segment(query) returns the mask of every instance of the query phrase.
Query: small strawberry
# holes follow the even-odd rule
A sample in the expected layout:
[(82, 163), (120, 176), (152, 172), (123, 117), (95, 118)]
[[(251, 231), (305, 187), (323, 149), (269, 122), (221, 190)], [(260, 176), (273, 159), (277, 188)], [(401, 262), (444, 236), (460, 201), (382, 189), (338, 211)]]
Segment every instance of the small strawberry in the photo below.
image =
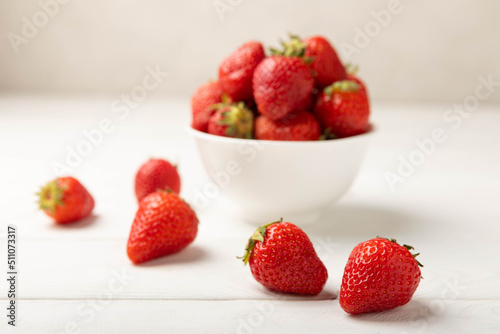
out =
[(252, 138), (254, 117), (253, 112), (245, 106), (243, 102), (232, 104), (225, 104), (223, 103), (213, 106), (217, 109), (214, 115), (209, 119), (208, 128), (208, 133), (221, 136), (240, 138), (245, 138), (249, 139)]
[(90, 215), (94, 207), (94, 199), (86, 189), (79, 181), (72, 177), (59, 177), (45, 185), (37, 195), (39, 196), (39, 207), (49, 216), (53, 218), (58, 224), (64, 224), (77, 221)]
[(135, 178), (135, 192), (138, 202), (139, 202), (149, 194), (159, 189), (164, 190), (168, 188), (174, 192), (179, 194), (181, 187), (181, 181), (176, 166), (174, 166), (167, 161), (162, 159), (150, 159), (139, 168)]
[(297, 141), (305, 141), (318, 140), (321, 133), (320, 125), (314, 116), (310, 113), (306, 111), (300, 111), (288, 115), (278, 120), (274, 120), (262, 115), (257, 118), (255, 124), (255, 139), (268, 140)]
[(282, 42), (283, 50), (271, 49), (272, 53), (282, 55), (300, 57), (307, 63), (311, 71), (315, 81), (315, 86), (322, 89), (336, 81), (346, 80), (346, 71), (339, 58), (335, 50), (328, 40), (322, 36), (314, 36), (301, 40), (299, 36), (295, 35), (290, 35), (290, 42)]
[(176, 194), (172, 192), (162, 191), (156, 191), (145, 197), (140, 203), (139, 207), (132, 225), (127, 247), (127, 253), (130, 260), (136, 264), (144, 262), (166, 255), (178, 252), (190, 244), (196, 238), (198, 227), (198, 220), (195, 213), (186, 202), (185, 202)]
[(314, 80), (307, 65), (301, 58), (284, 56), (272, 56), (264, 59), (257, 67), (254, 73), (253, 80), (253, 86), (254, 98), (260, 113), (274, 120), (281, 118), (294, 111), (303, 110), (309, 108), (311, 101), (311, 94), (314, 84)]
[(390, 240), (378, 237), (358, 244), (351, 253), (345, 268), (341, 286), (339, 304), (347, 313), (354, 314), (382, 311), (392, 309), (405, 304), (409, 302), (417, 288), (421, 279), (420, 264), (415, 258), (418, 254), (411, 254), (410, 250), (414, 248), (407, 245), (400, 246), (394, 239)]
[(366, 91), (362, 90), (356, 82), (347, 80), (343, 81), (339, 81), (325, 88), (316, 102), (314, 110), (314, 114), (322, 126), (324, 130), (329, 130), (338, 137), (346, 137), (361, 134), (367, 131), (370, 111), (369, 103)]
[(210, 81), (200, 86), (193, 95), (191, 99), (192, 119), (192, 128), (200, 131), (207, 132), (208, 121), (209, 119), (215, 111), (212, 107), (213, 105), (221, 102), (223, 93), (222, 88), (219, 81)]
[(363, 92), (368, 96), (368, 92), (365, 84), (357, 75), (359, 68), (357, 65), (354, 65), (350, 63), (348, 63), (345, 68), (347, 73), (347, 77), (346, 80), (355, 81), (359, 86), (359, 90)]
[(242, 258), (245, 264), (250, 263), (250, 269), (255, 279), (264, 286), (272, 290), (300, 294), (316, 295), (321, 292), (328, 278), (327, 270), (317, 255), (311, 242), (306, 234), (298, 227), (288, 222), (279, 221), (259, 227), (248, 241), (245, 254)]
[(265, 53), (262, 44), (251, 40), (243, 45), (225, 59), (221, 64), (219, 68), (219, 81), (224, 92), (234, 101), (247, 101), (251, 100), (253, 96), (252, 91), (252, 80), (254, 71), (257, 66), (265, 57)]

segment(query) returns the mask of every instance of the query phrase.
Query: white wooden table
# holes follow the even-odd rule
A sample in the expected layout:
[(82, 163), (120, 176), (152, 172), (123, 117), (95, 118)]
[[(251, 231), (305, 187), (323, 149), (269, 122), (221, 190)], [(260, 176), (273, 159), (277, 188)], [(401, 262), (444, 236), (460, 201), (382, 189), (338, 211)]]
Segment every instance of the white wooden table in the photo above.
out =
[[(184, 126), (189, 123), (189, 108), (187, 100), (149, 98), (122, 119), (110, 109), (115, 97), (71, 98), (3, 95), (0, 99), (0, 269), (0, 333), (302, 333), (306, 332), (377, 333), (457, 333), (461, 332), (500, 333), (500, 151), (500, 111), (498, 106), (482, 105), (455, 129), (442, 118), (450, 104), (428, 104), (412, 105), (374, 104), (372, 120), (378, 128), (363, 168), (349, 193), (327, 212), (319, 224), (305, 228), (329, 271), (329, 279), (323, 292), (317, 297), (300, 297), (269, 292), (254, 281), (248, 268), (235, 258), (242, 254), (247, 239), (255, 228), (238, 220), (220, 197), (215, 198), (205, 210), (198, 210), (200, 225), (198, 237), (192, 245), (180, 253), (138, 266), (133, 266), (126, 256), (126, 242), (136, 208), (132, 181), (138, 166), (150, 156), (162, 156), (178, 162), (183, 184), (181, 194), (190, 202), (195, 191), (207, 182), (192, 141), (184, 132)], [(414, 246), (421, 254), (423, 279), (412, 301), (407, 305), (391, 311), (354, 317), (347, 314), (339, 307), (337, 296), (347, 256), (356, 244), (378, 235), (392, 237)], [(57, 226), (36, 208), (34, 192), (55, 176), (51, 165), (54, 161), (64, 162), (68, 145), (74, 149), (85, 138), (81, 131), (95, 129), (104, 117), (113, 121), (113, 127), (71, 173), (83, 182), (96, 199), (95, 216), (70, 226)], [(387, 171), (397, 172), (400, 155), (407, 158), (418, 148), (414, 141), (430, 137), (434, 128), (442, 128), (447, 140), (437, 145), (433, 153), (392, 191), (384, 176)], [(18, 232), (18, 271), (17, 328), (7, 326), (6, 237), (7, 224), (16, 224)]]

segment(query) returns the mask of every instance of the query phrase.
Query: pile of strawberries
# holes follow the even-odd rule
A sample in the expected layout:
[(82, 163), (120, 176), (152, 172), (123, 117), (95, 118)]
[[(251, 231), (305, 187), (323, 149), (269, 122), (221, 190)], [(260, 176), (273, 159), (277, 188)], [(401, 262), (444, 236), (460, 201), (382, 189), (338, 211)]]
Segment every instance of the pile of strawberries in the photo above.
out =
[(244, 44), (222, 61), (219, 68), (218, 80), (205, 83), (197, 89), (191, 99), (192, 115), (192, 127), (197, 130), (220, 136), (251, 139), (295, 141), (306, 141), (347, 137), (364, 133), (368, 130), (370, 109), (367, 91), (362, 81), (353, 73), (349, 73), (341, 62), (335, 50), (326, 38), (318, 35), (304, 39), (291, 35), (289, 43), (282, 42), (282, 50), (271, 49), (271, 56), (266, 56), (261, 42), (251, 41)]
[[(135, 191), (139, 206), (132, 224), (127, 245), (127, 255), (134, 264), (138, 264), (181, 251), (192, 243), (197, 235), (199, 222), (195, 212), (178, 194), (181, 188), (181, 180), (175, 166), (162, 159), (150, 159), (140, 167), (135, 178)], [(339, 305), (348, 313), (355, 314), (388, 310), (408, 303), (419, 285), (421, 277), (420, 264), (415, 258), (418, 254), (411, 254), (412, 246), (400, 245), (395, 240), (378, 237), (358, 244), (352, 251), (346, 265), (340, 289)], [(281, 292), (308, 295), (317, 295), (322, 291), (328, 278), (328, 271), (316, 252), (312, 243), (306, 233), (294, 224), (280, 220), (259, 227), (248, 241), (244, 254), (241, 258), (245, 264), (249, 263), (251, 272), (256, 281), (269, 289)], [(79, 181), (71, 177), (60, 177), (44, 186), (39, 194), (40, 208), (62, 225), (80, 220), (90, 215), (94, 207), (94, 199)]]

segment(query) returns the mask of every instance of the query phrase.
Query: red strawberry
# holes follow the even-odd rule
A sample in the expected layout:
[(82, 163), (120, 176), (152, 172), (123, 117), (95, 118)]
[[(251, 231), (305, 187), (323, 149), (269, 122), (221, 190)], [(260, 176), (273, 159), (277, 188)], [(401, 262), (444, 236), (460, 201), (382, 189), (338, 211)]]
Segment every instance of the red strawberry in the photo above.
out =
[(353, 81), (357, 83), (359, 87), (359, 91), (363, 93), (368, 96), (368, 94), (366, 86), (362, 80), (358, 77), (353, 74), (348, 74), (347, 76), (347, 80)]
[(219, 81), (224, 92), (234, 101), (247, 101), (252, 99), (252, 79), (254, 71), (257, 66), (265, 57), (265, 53), (262, 44), (251, 40), (243, 45), (230, 55), (222, 62), (219, 68)]
[(141, 201), (132, 226), (127, 246), (127, 254), (131, 261), (136, 264), (148, 261), (155, 258), (178, 252), (190, 244), (196, 238), (198, 227), (198, 220), (195, 213), (186, 202), (185, 202), (175, 193), (164, 191), (157, 191), (148, 195)]
[(46, 184), (38, 194), (39, 198), (39, 207), (48, 215), (53, 218), (57, 223), (64, 224), (77, 221), (90, 215), (94, 207), (94, 199), (86, 189), (79, 181), (72, 177), (60, 177)]
[(209, 120), (208, 129), (208, 133), (221, 136), (240, 138), (245, 138), (249, 139), (252, 138), (254, 116), (252, 111), (245, 106), (243, 102), (235, 104), (220, 104), (216, 105), (217, 110), (213, 116)]
[(307, 109), (311, 103), (311, 94), (314, 84), (314, 80), (305, 62), (301, 59), (297, 57), (277, 56), (272, 56), (264, 59), (257, 67), (254, 73), (253, 80), (253, 88), (255, 101), (259, 112), (263, 115), (275, 120), (281, 118), (294, 111)]
[(302, 40), (296, 35), (290, 35), (290, 42), (286, 43), (282, 41), (283, 50), (271, 49), (272, 53), (282, 55), (300, 57), (308, 64), (314, 78), (316, 87), (321, 89), (331, 84), (336, 81), (346, 80), (346, 71), (334, 49), (327, 39), (321, 36), (314, 36)]
[(331, 84), (336, 81), (346, 80), (346, 72), (336, 52), (328, 40), (321, 36), (313, 36), (315, 37), (310, 37), (303, 40), (306, 46), (304, 57), (309, 58), (313, 58), (309, 65), (309, 66), (312, 71), (315, 78), (316, 86), (321, 89)]
[(316, 102), (314, 113), (316, 117), (324, 129), (330, 131), (338, 137), (346, 137), (361, 134), (367, 131), (370, 111), (369, 102), (366, 93), (356, 82), (347, 80), (336, 82), (330, 86), (326, 87)]
[(204, 84), (198, 88), (194, 94), (191, 99), (192, 117), (192, 128), (200, 131), (207, 132), (208, 121), (209, 119), (215, 111), (212, 107), (213, 105), (221, 102), (223, 93), (220, 83), (217, 81), (211, 81)]
[(159, 189), (164, 190), (168, 188), (174, 192), (179, 194), (181, 187), (181, 180), (176, 167), (171, 164), (167, 161), (162, 159), (150, 159), (139, 168), (135, 178), (135, 192), (138, 202), (139, 202), (149, 194)]
[(306, 111), (300, 111), (288, 115), (278, 120), (273, 120), (265, 116), (258, 116), (255, 123), (255, 139), (268, 140), (297, 141), (305, 141), (318, 140), (321, 133), (320, 125), (314, 116), (310, 113)]
[(409, 302), (417, 288), (421, 279), (420, 264), (415, 258), (418, 254), (412, 255), (409, 250), (414, 248), (407, 245), (400, 246), (394, 239), (376, 238), (358, 244), (352, 251), (346, 265), (342, 282), (339, 301), (340, 305), (347, 313), (355, 314), (388, 310), (405, 304)]
[(315, 295), (321, 292), (328, 278), (327, 270), (317, 255), (311, 242), (306, 234), (298, 227), (288, 222), (279, 221), (259, 227), (249, 240), (243, 258), (244, 263), (250, 263), (250, 269), (255, 279), (264, 286), (270, 289), (290, 293)]

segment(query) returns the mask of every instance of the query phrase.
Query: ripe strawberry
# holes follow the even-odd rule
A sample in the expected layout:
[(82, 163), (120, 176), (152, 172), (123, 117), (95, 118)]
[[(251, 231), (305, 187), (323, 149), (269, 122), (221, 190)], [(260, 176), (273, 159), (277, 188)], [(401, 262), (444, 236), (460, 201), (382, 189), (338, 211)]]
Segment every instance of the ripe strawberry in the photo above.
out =
[(225, 104), (223, 103), (216, 105), (217, 110), (213, 116), (209, 119), (208, 128), (208, 133), (221, 136), (240, 138), (245, 138), (249, 139), (252, 138), (254, 117), (253, 112), (244, 105), (243, 101), (235, 104)]
[(400, 246), (394, 239), (390, 240), (378, 237), (359, 244), (354, 248), (350, 255), (344, 271), (340, 293), (340, 305), (347, 313), (355, 314), (388, 310), (405, 304), (409, 302), (417, 288), (421, 279), (420, 264), (415, 258), (418, 254), (413, 255), (409, 252), (413, 247), (406, 245)]
[(191, 98), (192, 118), (192, 128), (200, 131), (207, 132), (208, 121), (209, 119), (215, 111), (212, 107), (213, 105), (221, 102), (223, 93), (222, 88), (219, 81), (210, 81), (200, 86)]
[(72, 177), (59, 177), (45, 185), (37, 195), (39, 196), (39, 207), (48, 215), (53, 218), (58, 224), (64, 224), (77, 221), (90, 215), (94, 207), (94, 199), (86, 189), (79, 181)]
[(260, 113), (274, 120), (281, 118), (294, 111), (303, 110), (309, 108), (311, 101), (311, 94), (314, 84), (314, 80), (304, 60), (297, 57), (277, 56), (272, 56), (264, 59), (257, 67), (254, 73), (253, 80), (253, 84), (254, 98)]
[(251, 40), (243, 45), (225, 59), (221, 64), (219, 68), (219, 81), (224, 92), (234, 101), (247, 101), (252, 99), (252, 79), (254, 71), (257, 66), (265, 57), (265, 53), (262, 44)]
[(198, 227), (198, 220), (195, 213), (186, 202), (185, 202), (176, 194), (172, 192), (162, 191), (157, 191), (148, 195), (141, 201), (132, 226), (127, 246), (127, 253), (130, 260), (136, 264), (148, 261), (155, 258), (178, 252), (190, 244), (196, 238)]
[(255, 139), (268, 140), (297, 141), (305, 141), (318, 140), (321, 133), (320, 125), (314, 116), (310, 113), (306, 111), (300, 111), (288, 115), (278, 120), (273, 120), (265, 116), (258, 116), (255, 123)]
[(306, 234), (298, 227), (288, 222), (279, 221), (259, 227), (249, 240), (247, 245), (245, 254), (242, 258), (246, 265), (249, 261), (251, 271), (255, 279), (264, 286), (270, 289), (290, 293), (315, 295), (321, 292), (328, 278), (327, 270), (317, 255), (311, 242)]
[(176, 166), (174, 166), (167, 161), (162, 159), (150, 159), (139, 168), (135, 178), (135, 192), (138, 202), (139, 202), (149, 194), (159, 189), (164, 190), (168, 188), (174, 192), (179, 194), (181, 187), (181, 181)]
[(362, 90), (356, 82), (346, 80), (337, 82), (325, 88), (316, 102), (314, 110), (314, 114), (324, 130), (329, 130), (338, 137), (346, 137), (364, 133), (368, 128), (368, 122), (370, 111), (369, 103), (366, 91)]
[(309, 66), (312, 71), (315, 78), (316, 86), (321, 89), (331, 84), (336, 81), (346, 80), (346, 72), (336, 52), (328, 40), (321, 36), (313, 36), (302, 40), (306, 47), (304, 56), (307, 58), (313, 58), (309, 65)]
[(283, 50), (271, 49), (272, 53), (282, 55), (300, 57), (307, 63), (315, 80), (315, 86), (322, 89), (336, 81), (346, 80), (346, 71), (334, 49), (327, 39), (321, 36), (314, 36), (302, 40), (296, 35), (290, 35), (290, 42), (286, 43), (282, 41)]

